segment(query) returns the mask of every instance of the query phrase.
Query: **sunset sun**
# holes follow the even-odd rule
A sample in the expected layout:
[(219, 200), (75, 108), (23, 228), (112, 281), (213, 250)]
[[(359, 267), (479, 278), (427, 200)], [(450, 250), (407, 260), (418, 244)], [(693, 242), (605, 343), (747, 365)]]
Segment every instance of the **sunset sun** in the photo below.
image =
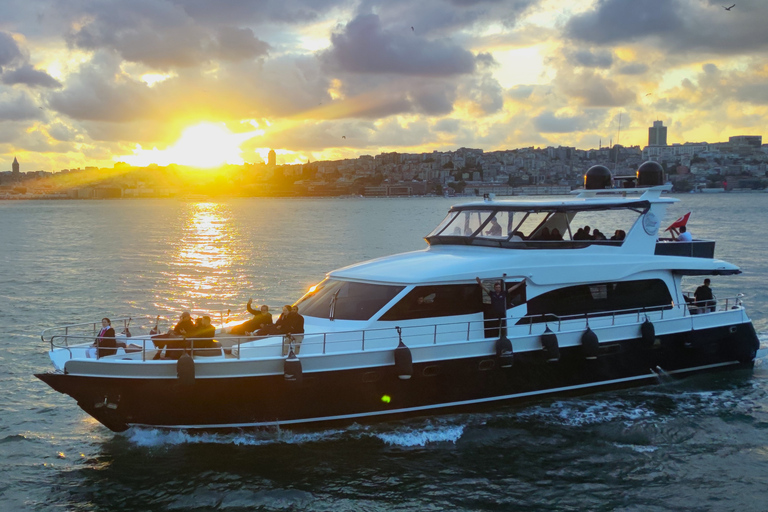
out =
[(255, 136), (263, 134), (262, 130), (236, 134), (231, 132), (223, 123), (216, 123), (204, 122), (185, 129), (176, 143), (163, 150), (154, 149), (146, 150), (138, 146), (132, 155), (119, 158), (134, 166), (145, 166), (151, 164), (163, 165), (176, 164), (204, 168), (211, 168), (226, 164), (243, 165), (240, 146), (244, 141)]

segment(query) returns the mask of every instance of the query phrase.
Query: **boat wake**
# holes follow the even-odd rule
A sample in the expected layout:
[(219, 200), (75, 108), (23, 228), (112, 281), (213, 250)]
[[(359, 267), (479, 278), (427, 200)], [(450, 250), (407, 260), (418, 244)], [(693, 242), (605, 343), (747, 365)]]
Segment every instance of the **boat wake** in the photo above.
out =
[(133, 427), (121, 435), (131, 444), (138, 447), (163, 447), (179, 445), (206, 444), (219, 444), (240, 446), (292, 445), (348, 440), (375, 439), (390, 447), (423, 447), (429, 444), (449, 442), (455, 444), (461, 437), (464, 431), (464, 424), (444, 424), (434, 425), (429, 423), (420, 425), (399, 425), (393, 429), (391, 425), (365, 426), (354, 425), (344, 429), (336, 429), (311, 432), (298, 432), (280, 429), (222, 433), (214, 432), (193, 432), (182, 430), (175, 431), (151, 428)]

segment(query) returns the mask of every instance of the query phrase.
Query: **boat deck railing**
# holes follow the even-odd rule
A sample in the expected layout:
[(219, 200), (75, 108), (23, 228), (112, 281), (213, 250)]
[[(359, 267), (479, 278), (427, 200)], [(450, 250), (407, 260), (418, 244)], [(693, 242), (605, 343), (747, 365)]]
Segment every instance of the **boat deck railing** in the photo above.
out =
[[(593, 330), (618, 326), (639, 324), (648, 319), (654, 322), (691, 317), (692, 328), (696, 319), (704, 315), (708, 317), (743, 308), (743, 294), (699, 306), (691, 302), (648, 308), (594, 312), (577, 315), (560, 316), (552, 314), (523, 316), (515, 318), (474, 320), (470, 321), (384, 327), (360, 330), (322, 332), (285, 335), (253, 336), (235, 336), (221, 333), (215, 337), (218, 342), (215, 349), (210, 347), (211, 338), (179, 338), (175, 341), (183, 341), (185, 347), (176, 349), (213, 361), (212, 355), (230, 359), (248, 359), (264, 357), (284, 357), (291, 346), (305, 354), (320, 354), (393, 349), (401, 339), (409, 347), (498, 339), (506, 329), (510, 338), (538, 335), (547, 327), (558, 333), (580, 332), (589, 326)], [(81, 328), (94, 329), (95, 322), (68, 325), (44, 330), (41, 338), (50, 344), (52, 350), (63, 349), (69, 352), (69, 359), (85, 356), (85, 352), (95, 337), (81, 332), (76, 334), (69, 332)], [(109, 360), (124, 360), (143, 361), (152, 360), (157, 351), (151, 334), (130, 337), (116, 336), (115, 341), (125, 343), (124, 353), (106, 356)]]

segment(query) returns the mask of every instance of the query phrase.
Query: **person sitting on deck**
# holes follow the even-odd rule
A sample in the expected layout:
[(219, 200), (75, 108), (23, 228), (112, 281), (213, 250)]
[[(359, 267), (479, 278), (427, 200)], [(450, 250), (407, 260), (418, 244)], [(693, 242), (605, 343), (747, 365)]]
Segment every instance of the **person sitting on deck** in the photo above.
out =
[(286, 334), (288, 331), (288, 325), (290, 321), (289, 315), (291, 311), (291, 305), (284, 305), (281, 314), (274, 324), (267, 325), (259, 330), (255, 333), (258, 336), (263, 336), (281, 334)]
[(551, 231), (550, 236), (550, 240), (557, 241), (562, 241), (563, 237), (560, 232), (558, 228), (553, 228)]
[(166, 357), (178, 359), (187, 347), (184, 338), (192, 336), (197, 329), (189, 311), (183, 311), (180, 317), (180, 321), (171, 329), (167, 333), (158, 335), (152, 336), (152, 340), (157, 350), (153, 359), (161, 359), (164, 348), (166, 352)]
[(622, 231), (621, 229), (617, 229), (614, 234), (611, 238), (610, 240), (619, 241), (625, 240), (626, 234), (623, 229)]
[(198, 355), (207, 353), (211, 349), (216, 348), (217, 344), (214, 340), (215, 332), (215, 328), (211, 323), (211, 317), (206, 315), (199, 318), (200, 322), (200, 326), (193, 334), (191, 342), (191, 346), (193, 354)]
[(255, 332), (272, 324), (272, 316), (269, 312), (269, 307), (266, 305), (261, 305), (259, 312), (251, 308), (252, 299), (249, 299), (246, 306), (247, 311), (253, 315), (253, 318), (241, 324), (232, 327), (229, 333), (236, 335), (243, 335), (249, 333)]

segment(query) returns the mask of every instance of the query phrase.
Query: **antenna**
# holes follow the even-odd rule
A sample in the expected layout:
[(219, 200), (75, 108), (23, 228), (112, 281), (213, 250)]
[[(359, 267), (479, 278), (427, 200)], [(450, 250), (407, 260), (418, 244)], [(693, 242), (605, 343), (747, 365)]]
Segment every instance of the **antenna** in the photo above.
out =
[[(621, 126), (621, 121), (622, 113), (620, 113), (618, 127), (617, 139), (617, 143), (615, 144), (619, 145)], [(616, 148), (615, 160), (614, 164), (614, 168), (613, 170), (615, 174), (618, 158), (618, 148)]]

